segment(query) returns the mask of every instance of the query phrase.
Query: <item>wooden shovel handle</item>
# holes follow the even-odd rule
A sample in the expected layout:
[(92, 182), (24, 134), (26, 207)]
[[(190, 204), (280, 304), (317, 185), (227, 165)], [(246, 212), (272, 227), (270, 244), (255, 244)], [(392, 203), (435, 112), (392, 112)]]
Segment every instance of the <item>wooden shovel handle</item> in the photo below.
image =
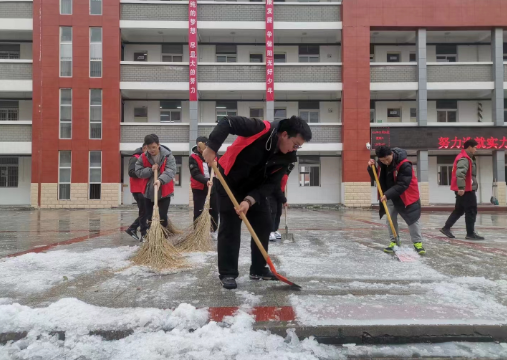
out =
[[(397, 239), (397, 234), (394, 226), (387, 206), (386, 201), (382, 201), (382, 203), (384, 207), (392, 232), (395, 239)], [(374, 174), (376, 185), (381, 198), (383, 197), (383, 193), (379, 183), (375, 165), (371, 165), (373, 174)]]
[(154, 208), (158, 208), (158, 186), (155, 185), (155, 183), (158, 179), (158, 170), (154, 170)]

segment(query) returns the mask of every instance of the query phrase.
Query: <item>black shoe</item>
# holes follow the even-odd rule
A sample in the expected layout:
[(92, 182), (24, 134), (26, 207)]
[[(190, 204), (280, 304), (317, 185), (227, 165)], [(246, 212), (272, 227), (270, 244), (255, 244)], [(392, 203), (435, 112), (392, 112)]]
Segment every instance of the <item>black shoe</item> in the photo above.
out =
[(146, 242), (146, 239), (147, 235), (145, 234), (144, 236), (143, 234), (139, 240), (141, 244), (142, 243)]
[(230, 276), (227, 276), (219, 280), (221, 281), (223, 288), (231, 290), (231, 289), (235, 289), (237, 288), (237, 284), (235, 278)]
[(441, 229), (440, 228), (440, 232), (445, 235), (449, 238), (451, 238), (451, 239), (455, 238), (455, 237), (450, 230), (451, 229), (446, 229), (445, 227)]
[(133, 238), (138, 241), (140, 240), (137, 234), (137, 231), (130, 228), (128, 228), (128, 229), (124, 231)]
[(469, 240), (473, 240), (478, 241), (485, 240), (485, 238), (481, 236), (480, 236), (476, 233), (475, 232), (472, 234), (467, 235), (465, 239)]
[(255, 274), (250, 274), (250, 279), (253, 280), (264, 280), (268, 281), (277, 280), (279, 279), (267, 268), (264, 268), (263, 272), (261, 275)]

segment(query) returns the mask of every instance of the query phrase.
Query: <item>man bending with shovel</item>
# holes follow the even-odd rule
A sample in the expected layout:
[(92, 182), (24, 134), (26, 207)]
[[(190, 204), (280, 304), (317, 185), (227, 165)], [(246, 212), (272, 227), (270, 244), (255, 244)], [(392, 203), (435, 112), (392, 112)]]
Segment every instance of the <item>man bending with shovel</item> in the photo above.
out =
[[(238, 266), (242, 221), (239, 217), (241, 213), (246, 216), (262, 244), (267, 252), (272, 223), (270, 209), (267, 198), (276, 188), (281, 186), (281, 181), (289, 166), (297, 160), (296, 151), (306, 142), (311, 140), (311, 130), (307, 123), (298, 117), (272, 122), (236, 116), (221, 119), (209, 137), (203, 156), (206, 162), (211, 165), (215, 159), (216, 154), (226, 139), (230, 134), (239, 136), (219, 160), (219, 169), (239, 204), (239, 208), (235, 209), (224, 188), (220, 182), (216, 182), (220, 216), (220, 224), (218, 232), (218, 260), (219, 276), (224, 289), (237, 289), (236, 279), (239, 275)], [(275, 276), (266, 266), (266, 261), (252, 238), (251, 245), (252, 261), (250, 269), (250, 280), (276, 280)]]
[[(422, 245), (422, 239), (420, 223), (421, 205), (417, 179), (411, 163), (407, 157), (407, 153), (404, 149), (396, 148), (392, 149), (386, 146), (381, 146), (376, 149), (376, 154), (378, 158), (377, 170), (380, 186), (384, 195), (380, 199), (381, 202), (387, 201), (387, 205), (396, 233), (399, 235), (397, 217), (399, 214), (407, 224), (415, 250), (421, 255), (425, 255), (425, 250)], [(397, 244), (390, 227), (389, 231), (391, 239), (390, 245), (383, 250), (387, 253), (394, 253), (394, 248)], [(375, 165), (375, 160), (370, 159), (368, 163), (368, 171), (373, 181), (374, 177), (372, 165)], [(384, 206), (380, 206), (379, 213), (381, 219), (385, 214)]]

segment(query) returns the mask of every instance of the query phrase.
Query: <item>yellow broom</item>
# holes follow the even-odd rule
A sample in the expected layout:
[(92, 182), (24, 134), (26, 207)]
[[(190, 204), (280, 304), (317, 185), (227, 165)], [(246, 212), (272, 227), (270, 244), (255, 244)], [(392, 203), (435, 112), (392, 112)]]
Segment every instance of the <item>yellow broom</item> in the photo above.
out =
[(183, 231), (177, 228), (172, 222), (168, 216), (167, 227), (166, 229), (169, 236), (171, 236), (178, 235), (183, 233)]
[[(132, 261), (137, 265), (143, 266), (147, 266), (155, 270), (159, 271), (167, 269), (181, 267), (185, 265), (184, 259), (172, 244), (166, 240), (167, 230), (161, 225), (158, 204), (158, 187), (154, 185), (154, 205), (151, 225), (147, 233), (146, 240), (136, 254), (132, 257)], [(158, 171), (154, 170), (154, 182), (156, 182), (158, 178)]]
[[(210, 204), (211, 186), (208, 189), (208, 193), (202, 212), (199, 216), (193, 223), (187, 234), (182, 236), (175, 241), (178, 250), (184, 252), (204, 252), (213, 250), (213, 242), (210, 234), (212, 222), (212, 218), (209, 212), (210, 208)], [(213, 180), (214, 173), (212, 169), (210, 179)]]

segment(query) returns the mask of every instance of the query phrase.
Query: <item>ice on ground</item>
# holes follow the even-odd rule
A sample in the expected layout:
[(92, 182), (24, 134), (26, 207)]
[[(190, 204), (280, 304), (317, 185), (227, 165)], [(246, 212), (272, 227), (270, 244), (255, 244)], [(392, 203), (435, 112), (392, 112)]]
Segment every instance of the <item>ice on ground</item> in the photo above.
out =
[(103, 269), (118, 269), (130, 265), (128, 259), (137, 248), (124, 246), (115, 248), (103, 248), (80, 252), (74, 252), (67, 250), (59, 250), (42, 253), (30, 253), (17, 257), (0, 259), (0, 291), (10, 296), (30, 294), (45, 291), (65, 281), (72, 280), (80, 275)]
[(247, 291), (237, 291), (234, 293), (244, 301), (245, 309), (253, 307), (257, 305), (261, 302), (262, 296), (260, 295), (256, 295)]
[[(76, 359), (82, 357), (90, 360), (97, 359), (145, 360), (168, 359), (233, 359), (256, 360), (265, 356), (282, 360), (344, 359), (338, 348), (318, 344), (313, 338), (300, 341), (295, 334), (289, 334), (286, 338), (261, 330), (253, 331), (254, 317), (240, 310), (236, 316), (226, 318), (223, 323), (209, 322), (207, 309), (197, 309), (187, 304), (181, 304), (174, 311), (153, 309), (110, 309), (91, 306), (74, 299), (64, 299), (46, 308), (33, 309), (15, 304), (0, 306), (0, 332), (26, 330), (30, 329), (26, 338), (0, 347), (0, 358), (28, 359), (37, 357), (44, 358), (63, 358)], [(105, 328), (118, 329), (134, 328), (134, 334), (117, 341), (105, 341), (101, 337), (88, 335), (89, 330)], [(65, 341), (61, 341), (55, 336), (50, 336), (49, 331), (58, 329), (66, 331)]]

